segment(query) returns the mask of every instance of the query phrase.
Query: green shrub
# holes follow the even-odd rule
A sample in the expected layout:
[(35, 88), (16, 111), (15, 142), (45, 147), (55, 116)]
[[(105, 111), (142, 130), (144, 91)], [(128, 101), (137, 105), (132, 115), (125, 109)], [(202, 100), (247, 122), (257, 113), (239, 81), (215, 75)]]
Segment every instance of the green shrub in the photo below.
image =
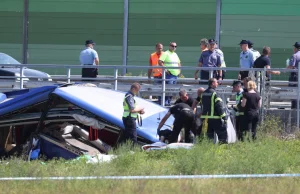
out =
[(257, 129), (259, 135), (264, 137), (267, 136), (272, 136), (277, 137), (281, 136), (284, 131), (285, 130), (281, 127), (283, 126), (280, 117), (279, 117), (272, 115), (266, 115), (262, 123), (260, 123)]

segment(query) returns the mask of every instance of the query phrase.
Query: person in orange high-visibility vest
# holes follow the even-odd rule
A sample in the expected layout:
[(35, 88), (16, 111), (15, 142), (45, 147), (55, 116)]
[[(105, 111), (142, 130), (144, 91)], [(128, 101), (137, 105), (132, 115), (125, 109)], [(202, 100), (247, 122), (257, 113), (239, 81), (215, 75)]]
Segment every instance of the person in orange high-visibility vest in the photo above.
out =
[[(163, 45), (161, 43), (157, 43), (156, 46), (156, 51), (150, 55), (149, 64), (149, 66), (156, 66), (160, 65), (158, 63), (160, 57), (163, 52), (162, 49), (163, 51)], [(162, 69), (158, 68), (154, 68), (156, 69), (149, 69), (148, 72), (148, 78), (151, 79), (152, 75), (154, 78), (161, 79), (162, 77)]]
[[(157, 43), (156, 46), (156, 51), (150, 55), (149, 64), (149, 66), (159, 66), (159, 64), (158, 62), (160, 57), (163, 52), (163, 45), (161, 43)], [(156, 68), (152, 69), (149, 69), (148, 72), (148, 79), (150, 80), (153, 75), (154, 80), (154, 84), (160, 84), (162, 83), (161, 78), (162, 80), (162, 69), (160, 68)], [(161, 104), (161, 98), (162, 97), (158, 96), (158, 104)]]

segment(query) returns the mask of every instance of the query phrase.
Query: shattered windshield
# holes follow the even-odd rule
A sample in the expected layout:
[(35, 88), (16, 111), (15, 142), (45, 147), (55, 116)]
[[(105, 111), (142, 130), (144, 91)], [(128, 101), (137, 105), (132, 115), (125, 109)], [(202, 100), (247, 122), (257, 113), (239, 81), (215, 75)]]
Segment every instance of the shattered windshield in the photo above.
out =
[(20, 62), (19, 62), (10, 56), (6, 54), (2, 53), (0, 53), (0, 65), (5, 64), (20, 64)]

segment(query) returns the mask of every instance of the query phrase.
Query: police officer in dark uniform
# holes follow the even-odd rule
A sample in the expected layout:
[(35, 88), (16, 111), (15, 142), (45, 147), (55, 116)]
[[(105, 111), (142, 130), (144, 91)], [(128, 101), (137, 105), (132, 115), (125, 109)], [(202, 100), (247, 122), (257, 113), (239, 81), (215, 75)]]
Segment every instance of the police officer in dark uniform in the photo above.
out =
[[(294, 46), (294, 53), (289, 60), (289, 64), (288, 64), (287, 68), (292, 69), (298, 69), (300, 64), (300, 42), (296, 42), (293, 46)], [(298, 73), (296, 72), (291, 72), (289, 79), (290, 82), (297, 82), (298, 80)], [(291, 107), (292, 109), (296, 109), (297, 107), (297, 100), (292, 100), (292, 104)], [(292, 87), (297, 87), (297, 84), (292, 83), (288, 85)]]
[(243, 96), (243, 93), (246, 92), (246, 89), (243, 89), (242, 86), (242, 82), (240, 81), (234, 81), (232, 85), (233, 87), (233, 88), (232, 92), (236, 92), (236, 104), (231, 106), (234, 109), (235, 113), (235, 126), (238, 139), (239, 140), (243, 140), (243, 135), (241, 129), (241, 122), (243, 118), (244, 114), (244, 109), (241, 105), (241, 101)]
[(173, 143), (177, 142), (179, 134), (182, 128), (186, 129), (185, 130), (185, 142), (188, 143), (192, 143), (192, 141), (190, 137), (190, 131), (194, 132), (193, 131), (193, 130), (194, 113), (192, 109), (188, 104), (184, 103), (178, 103), (169, 109), (168, 113), (165, 115), (159, 124), (157, 131), (158, 135), (161, 136), (161, 132), (160, 130), (170, 116), (173, 115), (175, 119), (174, 122), (173, 130), (170, 134), (168, 138), (168, 143)]
[(140, 114), (144, 114), (144, 108), (140, 107), (138, 107), (135, 99), (134, 98), (135, 95), (137, 95), (141, 87), (139, 83), (133, 83), (131, 86), (130, 91), (128, 91), (125, 95), (123, 103), (123, 108), (124, 110), (122, 120), (123, 120), (124, 128), (121, 132), (120, 143), (122, 143), (128, 140), (131, 140), (135, 145), (137, 142), (136, 122), (136, 121), (139, 115)]
[(228, 118), (225, 112), (224, 112), (222, 99), (218, 96), (215, 90), (216, 87), (217, 89), (218, 84), (217, 80), (214, 78), (212, 78), (208, 80), (209, 86), (202, 94), (201, 103), (202, 108), (202, 113), (201, 117), (203, 124), (203, 129), (206, 125), (207, 127), (207, 135), (209, 139), (214, 139), (214, 132), (217, 134), (220, 144), (227, 143), (227, 118)]

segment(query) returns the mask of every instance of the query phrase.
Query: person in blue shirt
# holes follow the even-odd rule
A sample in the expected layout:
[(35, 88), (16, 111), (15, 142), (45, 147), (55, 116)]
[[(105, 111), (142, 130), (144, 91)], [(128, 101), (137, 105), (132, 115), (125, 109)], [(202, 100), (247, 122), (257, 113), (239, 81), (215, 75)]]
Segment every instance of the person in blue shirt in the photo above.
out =
[[(222, 63), (220, 55), (215, 51), (216, 46), (216, 42), (214, 39), (210, 39), (208, 40), (209, 46), (209, 50), (206, 50), (202, 52), (200, 57), (198, 67), (221, 67), (221, 63)], [(201, 82), (200, 80), (199, 84), (204, 84), (208, 82), (209, 78), (209, 71), (207, 70), (201, 70), (200, 77), (201, 75)], [(213, 71), (213, 78), (217, 78), (219, 80), (223, 79), (222, 78), (222, 70), (218, 70), (220, 71)], [(194, 76), (197, 81), (198, 78), (198, 74), (199, 70), (196, 70)]]
[[(240, 68), (252, 68), (254, 63), (254, 58), (253, 53), (248, 47), (248, 41), (246, 40), (242, 40), (239, 45), (240, 45), (242, 52), (240, 54)], [(249, 71), (240, 71), (238, 77), (239, 80), (243, 80), (244, 78), (249, 76)]]
[[(290, 57), (288, 66), (286, 67), (289, 69), (298, 69), (300, 64), (300, 42), (296, 42), (293, 46), (294, 46), (294, 54)], [(298, 80), (298, 76), (299, 76), (297, 72), (291, 72), (289, 78), (289, 82), (297, 82)], [(297, 107), (297, 100), (293, 99), (292, 100), (291, 108), (294, 109), (298, 108)], [(294, 87), (300, 87), (296, 85), (298, 84), (293, 83), (289, 83), (289, 86)]]
[[(86, 46), (86, 48), (80, 52), (80, 61), (81, 65), (99, 65), (99, 59), (98, 54), (94, 49), (94, 45), (96, 44), (92, 41), (94, 40), (86, 40), (85, 44)], [(82, 68), (82, 78), (96, 78), (98, 74), (98, 69), (96, 68)]]

